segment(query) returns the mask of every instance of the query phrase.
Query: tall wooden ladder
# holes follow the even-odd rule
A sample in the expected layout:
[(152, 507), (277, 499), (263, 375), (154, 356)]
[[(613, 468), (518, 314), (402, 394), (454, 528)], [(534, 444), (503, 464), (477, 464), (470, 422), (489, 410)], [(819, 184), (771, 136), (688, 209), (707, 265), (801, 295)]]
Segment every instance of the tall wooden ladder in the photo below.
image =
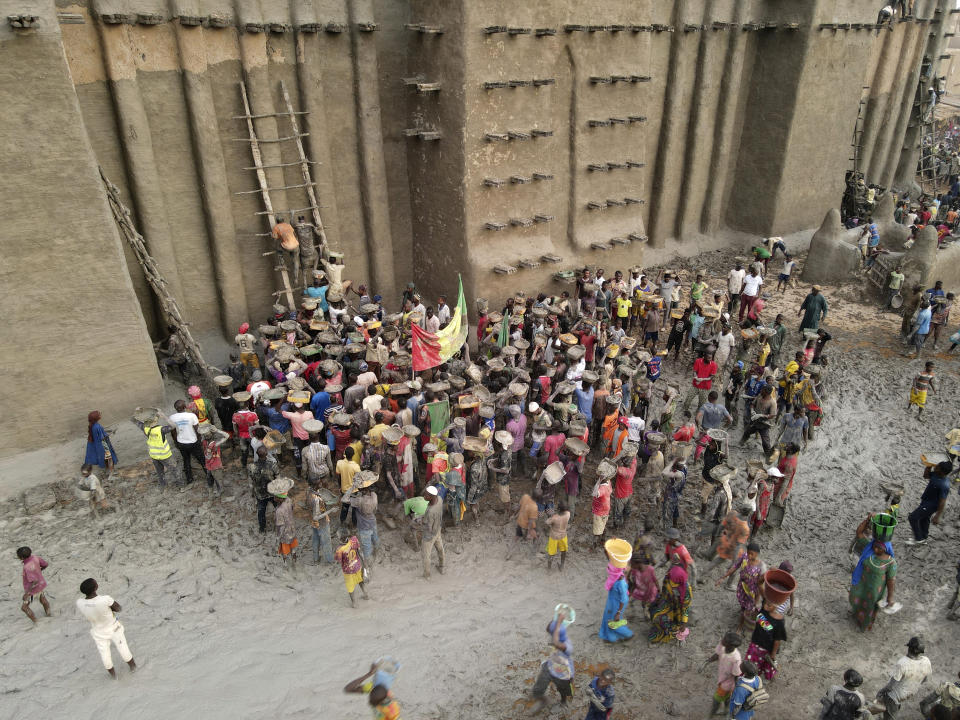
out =
[[(255, 214), (267, 216), (270, 231), (256, 236), (270, 238), (277, 222), (275, 209), (270, 195), (271, 191), (304, 189), (309, 202), (309, 207), (300, 208), (278, 209), (293, 221), (296, 213), (309, 210), (321, 244), (321, 250), (326, 247), (326, 236), (315, 189), (316, 185), (312, 180), (310, 166), (315, 162), (307, 159), (302, 139), (310, 134), (300, 131), (297, 115), (307, 115), (308, 111), (294, 111), (285, 83), (279, 81), (286, 111), (253, 114), (245, 82), (240, 81), (240, 88), (245, 114), (232, 118), (246, 120), (249, 138), (240, 139), (250, 143), (254, 166), (243, 169), (255, 171), (259, 186), (259, 190), (237, 192), (238, 195), (260, 193), (265, 209)], [(300, 160), (264, 166), (260, 147), (261, 143), (279, 143), (294, 142)], [(284, 295), (291, 311), (297, 308), (293, 290), (302, 288), (292, 286), (289, 273), (283, 253), (277, 251), (275, 242), (274, 249), (263, 253), (264, 256), (275, 256), (277, 261), (274, 269), (280, 273), (283, 288), (273, 293), (274, 297)], [(284, 117), (288, 119), (291, 135), (263, 140), (257, 136), (254, 120), (268, 117)], [(272, 188), (268, 186), (265, 169), (300, 166), (303, 183)]]

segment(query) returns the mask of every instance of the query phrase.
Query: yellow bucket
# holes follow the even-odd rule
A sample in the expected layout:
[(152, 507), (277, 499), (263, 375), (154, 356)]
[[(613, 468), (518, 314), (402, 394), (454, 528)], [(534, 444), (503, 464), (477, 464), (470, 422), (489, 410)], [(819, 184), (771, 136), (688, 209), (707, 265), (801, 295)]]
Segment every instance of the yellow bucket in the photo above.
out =
[(632, 556), (632, 546), (628, 541), (617, 538), (613, 538), (606, 541), (604, 545), (606, 551), (612, 565), (619, 568), (626, 568), (628, 565)]

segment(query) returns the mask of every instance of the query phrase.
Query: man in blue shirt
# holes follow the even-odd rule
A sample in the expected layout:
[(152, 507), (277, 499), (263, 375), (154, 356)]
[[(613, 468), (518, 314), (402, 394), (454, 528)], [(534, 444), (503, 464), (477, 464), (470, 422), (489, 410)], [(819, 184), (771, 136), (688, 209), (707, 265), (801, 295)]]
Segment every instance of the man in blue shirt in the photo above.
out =
[(532, 715), (543, 709), (546, 704), (545, 694), (551, 683), (557, 688), (563, 705), (572, 697), (572, 681), (574, 674), (574, 664), (572, 658), (573, 647), (568, 637), (565, 625), (566, 615), (565, 610), (559, 610), (556, 619), (549, 623), (546, 630), (550, 636), (552, 653), (541, 665), (531, 693), (535, 701), (528, 713)]
[(266, 409), (266, 413), (268, 419), (268, 423), (271, 429), (281, 433), (285, 433), (290, 430), (291, 426), (290, 421), (282, 415), (282, 411), (289, 410), (289, 404), (283, 403), (279, 399), (274, 401), (270, 407)]
[(745, 660), (740, 663), (741, 676), (737, 681), (730, 700), (730, 717), (734, 720), (751, 720), (755, 714), (753, 709), (744, 707), (745, 702), (752, 692), (760, 686), (761, 681), (757, 674), (756, 666), (750, 660)]
[(924, 477), (928, 480), (928, 484), (921, 496), (920, 504), (908, 517), (914, 538), (906, 541), (906, 545), (921, 545), (927, 543), (930, 524), (939, 524), (940, 520), (951, 486), (949, 476), (953, 468), (951, 461), (942, 461), (932, 468), (928, 467), (924, 473)]
[(930, 303), (926, 298), (921, 303), (913, 327), (913, 335), (912, 339), (915, 350), (915, 357), (919, 356), (920, 352), (930, 330), (932, 315)]
[(576, 404), (579, 412), (584, 415), (587, 423), (590, 424), (592, 421), (592, 410), (595, 391), (594, 384), (580, 383), (585, 386), (584, 389), (576, 388), (574, 392)]
[(320, 278), (314, 277), (313, 285), (304, 289), (304, 295), (310, 298), (318, 300), (319, 308), (324, 314), (328, 312), (328, 303), (326, 297), (329, 286), (325, 280)]
[(324, 418), (325, 411), (330, 407), (331, 401), (330, 394), (325, 391), (321, 391), (314, 394), (311, 399), (310, 404), (311, 411), (316, 419)]

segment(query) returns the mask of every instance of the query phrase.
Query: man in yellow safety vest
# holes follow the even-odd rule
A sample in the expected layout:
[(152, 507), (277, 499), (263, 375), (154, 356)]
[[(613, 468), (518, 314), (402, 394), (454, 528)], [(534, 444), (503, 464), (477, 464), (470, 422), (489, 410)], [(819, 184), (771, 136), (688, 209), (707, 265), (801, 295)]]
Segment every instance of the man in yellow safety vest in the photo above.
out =
[[(158, 476), (159, 486), (162, 492), (166, 487), (166, 479), (168, 472), (175, 483), (182, 488), (184, 487), (177, 463), (173, 457), (171, 445), (169, 439), (171, 432), (171, 427), (166, 421), (167, 419), (158, 408), (143, 408), (137, 407), (132, 420), (141, 430), (144, 434), (149, 454)], [(161, 416), (165, 422), (160, 424)]]

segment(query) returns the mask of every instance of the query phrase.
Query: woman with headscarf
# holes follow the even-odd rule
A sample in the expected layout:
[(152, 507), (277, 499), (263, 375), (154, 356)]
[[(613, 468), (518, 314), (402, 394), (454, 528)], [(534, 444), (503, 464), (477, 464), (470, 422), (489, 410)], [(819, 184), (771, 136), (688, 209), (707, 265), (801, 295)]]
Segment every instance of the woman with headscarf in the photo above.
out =
[(689, 610), (692, 599), (692, 588), (688, 580), (688, 574), (679, 555), (675, 553), (671, 559), (671, 566), (663, 581), (660, 595), (650, 608), (650, 613), (652, 626), (648, 636), (650, 642), (663, 643), (669, 642), (682, 633), (689, 620)]
[[(862, 551), (858, 563), (852, 575), (849, 601), (857, 627), (862, 631), (872, 629), (878, 608), (892, 606), (893, 602), (897, 564), (893, 556), (892, 543), (875, 540)], [(886, 590), (886, 601), (881, 600)]]
[(94, 465), (106, 469), (106, 476), (100, 479), (104, 480), (108, 477), (116, 463), (117, 457), (108, 434), (100, 423), (101, 415), (100, 411), (95, 410), (88, 414), (88, 436), (85, 455), (84, 464)]
[(608, 562), (605, 585), (608, 595), (599, 631), (599, 638), (612, 643), (633, 637), (633, 632), (627, 627), (625, 614), (629, 600), (628, 584), (624, 574), (624, 568), (615, 566), (612, 562)]
[(731, 575), (739, 569), (739, 579), (736, 592), (736, 596), (741, 610), (737, 631), (742, 632), (745, 626), (751, 630), (756, 621), (757, 613), (762, 603), (762, 592), (763, 578), (767, 569), (765, 563), (760, 560), (760, 546), (755, 542), (750, 542), (747, 546), (746, 551), (741, 554), (725, 575), (716, 582), (718, 587)]

